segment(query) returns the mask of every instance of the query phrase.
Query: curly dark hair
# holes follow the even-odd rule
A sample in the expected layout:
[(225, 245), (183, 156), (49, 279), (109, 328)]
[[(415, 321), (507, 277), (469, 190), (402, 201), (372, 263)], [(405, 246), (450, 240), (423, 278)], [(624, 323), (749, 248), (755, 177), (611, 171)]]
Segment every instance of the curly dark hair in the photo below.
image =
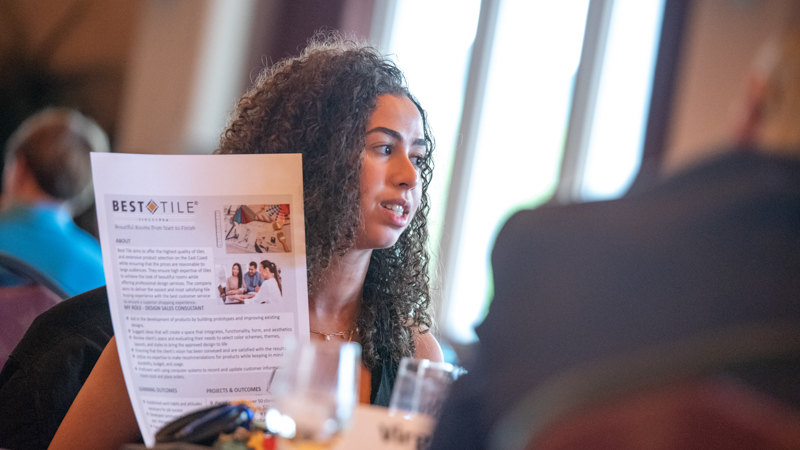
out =
[(414, 331), (427, 332), (431, 327), (427, 240), (428, 187), (432, 173), (431, 155), (434, 145), (426, 114), (414, 97), (409, 93), (404, 75), (393, 62), (368, 45), (343, 39), (339, 34), (317, 34), (298, 57), (286, 59), (263, 71), (251, 89), (241, 98), (223, 135), (218, 153), (229, 154), (252, 153), (303, 153), (303, 167), (308, 279), (310, 295), (335, 255), (342, 256), (353, 246), (360, 215), (360, 175), (366, 128), (380, 96), (386, 94), (408, 97), (415, 105), (422, 116), (426, 151), (420, 164), (421, 202), (416, 214), (395, 245), (389, 248), (373, 250), (363, 289), (362, 302), (356, 324), (359, 329), (364, 363), (370, 370), (383, 363), (398, 363), (403, 356), (411, 356), (415, 353)]

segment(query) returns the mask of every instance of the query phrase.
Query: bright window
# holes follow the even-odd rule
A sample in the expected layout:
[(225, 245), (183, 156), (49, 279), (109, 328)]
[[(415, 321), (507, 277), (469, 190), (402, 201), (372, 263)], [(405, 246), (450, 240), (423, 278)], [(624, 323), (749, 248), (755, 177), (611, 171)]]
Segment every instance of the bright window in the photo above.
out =
[(441, 234), (454, 151), (459, 142), (458, 136), (467, 72), (480, 9), (480, 0), (441, 0), (435, 1), (408, 0), (398, 2), (394, 18), (394, 27), (386, 50), (395, 56), (409, 83), (409, 89), (418, 99), (427, 112), (437, 145), (434, 157), (435, 170), (429, 192), (432, 200), (428, 223), (431, 235), (430, 246), (433, 256), (437, 256)]
[[(398, 0), (395, 5), (388, 48), (408, 77), (410, 88), (428, 111), (437, 142), (436, 168), (431, 193), (433, 207), (430, 219), (434, 254), (438, 250), (442, 232), (452, 247), (443, 261), (443, 295), (439, 320), (445, 339), (462, 344), (475, 341), (474, 325), (482, 319), (492, 292), (489, 257), (496, 233), (509, 216), (520, 209), (534, 207), (548, 200), (560, 184), (566, 136), (585, 132), (569, 128), (570, 111), (576, 108), (590, 113), (579, 164), (570, 175), (579, 187), (567, 201), (616, 197), (624, 193), (638, 170), (664, 0)], [(591, 43), (604, 36), (600, 62), (582, 69), (598, 82), (585, 98), (572, 98), (581, 57), (589, 11), (610, 11), (604, 26), (596, 27), (603, 36), (586, 36)], [(470, 59), (490, 41), (490, 56), (470, 66)], [(463, 130), (461, 118), (479, 116), (475, 130)], [(494, 25), (478, 31), (479, 11), (485, 21), (496, 21)], [(461, 164), (452, 164), (469, 148), (475, 149)], [(485, 62), (487, 70), (478, 75), (474, 66)], [(457, 196), (448, 195), (450, 186), (461, 186)], [(470, 83), (470, 77), (485, 77), (481, 83)]]
[(488, 76), (483, 110), (480, 114), (480, 123), (474, 163), (470, 173), (463, 229), (456, 246), (458, 256), (449, 270), (455, 270), (455, 284), (449, 287), (445, 329), (450, 337), (462, 343), (474, 340), (473, 324), (481, 318), (489, 289), (489, 253), (498, 228), (511, 213), (522, 208), (535, 206), (547, 200), (555, 188), (569, 111), (573, 80), (579, 61), (588, 0), (560, 1), (509, 0), (501, 3)]
[(620, 197), (629, 187), (639, 168), (644, 140), (646, 122), (659, 35), (665, 0), (616, 0), (613, 7), (601, 78), (581, 190), (583, 200), (596, 200)]

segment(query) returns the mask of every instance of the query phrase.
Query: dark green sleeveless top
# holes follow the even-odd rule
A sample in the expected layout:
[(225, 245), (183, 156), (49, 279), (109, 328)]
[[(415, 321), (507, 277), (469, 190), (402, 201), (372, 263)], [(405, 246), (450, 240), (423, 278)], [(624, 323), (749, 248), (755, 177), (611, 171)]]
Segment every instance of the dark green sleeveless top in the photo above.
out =
[(388, 407), (397, 373), (398, 367), (396, 363), (390, 362), (385, 364), (382, 362), (371, 370), (371, 385), (370, 404)]

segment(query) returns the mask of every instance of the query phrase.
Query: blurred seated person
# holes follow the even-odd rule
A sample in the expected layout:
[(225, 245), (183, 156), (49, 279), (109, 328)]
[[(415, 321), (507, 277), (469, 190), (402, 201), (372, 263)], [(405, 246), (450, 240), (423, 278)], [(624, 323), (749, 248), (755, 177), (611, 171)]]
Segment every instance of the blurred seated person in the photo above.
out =
[(70, 295), (75, 295), (105, 284), (99, 243), (93, 236), (79, 228), (72, 220), (70, 206), (74, 200), (91, 196), (91, 182), (90, 151), (109, 151), (107, 136), (95, 122), (75, 111), (54, 107), (40, 112), (26, 120), (12, 135), (6, 144), (5, 165), (2, 196), (0, 200), (0, 251), (16, 256), (40, 270), (58, 284)]
[(249, 263), (248, 271), (243, 274), (243, 279), (246, 286), (246, 293), (251, 294), (258, 292), (263, 282), (263, 279), (258, 272), (257, 266), (259, 266), (254, 260)]
[[(780, 326), (800, 330), (800, 25), (796, 24), (775, 52), (771, 70), (754, 73), (748, 89), (746, 113), (736, 128), (733, 147), (722, 156), (685, 171), (648, 190), (618, 200), (541, 208), (517, 213), (502, 227), (492, 253), (494, 297), (485, 321), (475, 329), (480, 342), (471, 372), (456, 382), (433, 437), (432, 449), (486, 449), (495, 426), (529, 393), (560, 378), (558, 374), (575, 373), (613, 359), (751, 327)], [(749, 373), (725, 373), (795, 411), (800, 407), (800, 370), (796, 364)]]
[(228, 302), (230, 301), (243, 302), (246, 297), (247, 288), (244, 283), (241, 267), (240, 263), (234, 263), (232, 267), (232, 273), (231, 277), (228, 277), (226, 284), (226, 289), (222, 296)]
[(280, 301), (282, 296), (282, 287), (280, 281), (280, 272), (275, 263), (268, 260), (262, 260), (260, 264), (259, 274), (263, 281), (262, 285), (259, 289), (255, 296), (251, 299), (250, 303), (257, 304), (272, 303), (276, 303)]

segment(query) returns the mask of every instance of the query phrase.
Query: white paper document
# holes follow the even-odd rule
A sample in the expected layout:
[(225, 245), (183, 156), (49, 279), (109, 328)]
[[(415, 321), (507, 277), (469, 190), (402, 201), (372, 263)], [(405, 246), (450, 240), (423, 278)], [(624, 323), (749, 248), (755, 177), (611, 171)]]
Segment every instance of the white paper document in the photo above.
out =
[(309, 340), (304, 218), (301, 155), (145, 155), (93, 153), (92, 164), (100, 238), (112, 320), (121, 364), (133, 408), (146, 445), (153, 446), (158, 429), (173, 419), (198, 408), (231, 400), (247, 399), (262, 407), (271, 405), (271, 382), (283, 355), (283, 339), (292, 334), (300, 342)]

